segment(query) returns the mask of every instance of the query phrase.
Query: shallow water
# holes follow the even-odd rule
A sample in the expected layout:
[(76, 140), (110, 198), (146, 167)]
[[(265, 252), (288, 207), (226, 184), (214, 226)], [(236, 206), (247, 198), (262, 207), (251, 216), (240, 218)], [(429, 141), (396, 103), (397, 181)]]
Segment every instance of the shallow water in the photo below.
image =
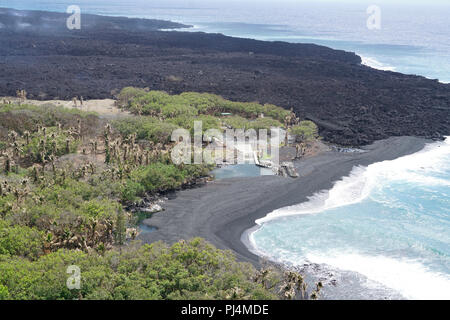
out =
[(158, 229), (155, 227), (149, 226), (142, 223), (139, 226), (140, 232), (143, 233), (150, 233), (155, 231)]
[(273, 175), (272, 169), (262, 168), (257, 166), (253, 164), (237, 164), (235, 165), (224, 166), (214, 170), (212, 172), (216, 180), (220, 180), (225, 179), (243, 177), (255, 177), (265, 175)]

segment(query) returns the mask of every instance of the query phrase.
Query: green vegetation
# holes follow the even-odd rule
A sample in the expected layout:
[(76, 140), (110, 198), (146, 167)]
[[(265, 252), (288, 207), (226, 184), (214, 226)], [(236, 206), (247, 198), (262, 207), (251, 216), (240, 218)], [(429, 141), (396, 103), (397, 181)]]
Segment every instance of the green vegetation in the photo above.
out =
[(188, 180), (194, 178), (194, 179), (206, 176), (209, 171), (207, 167), (192, 165), (185, 165), (181, 167), (178, 167), (172, 164), (167, 164), (159, 162), (134, 170), (129, 176), (123, 190), (122, 199), (132, 201), (148, 192), (152, 193), (177, 189), (183, 185), (188, 184)]
[[(0, 257), (0, 295), (10, 299), (180, 299), (229, 299), (234, 298), (257, 299), (277, 299), (276, 295), (254, 280), (255, 271), (251, 265), (236, 262), (233, 255), (229, 252), (218, 250), (201, 239), (195, 239), (189, 242), (179, 242), (170, 247), (162, 243), (156, 243), (139, 247), (132, 246), (121, 252), (113, 250), (102, 255), (73, 251), (63, 250), (44, 256), (33, 262), (19, 258)], [(69, 265), (79, 266), (82, 278), (80, 290), (69, 290), (66, 285), (67, 275), (66, 270)]]
[(44, 234), (35, 228), (31, 228), (26, 226), (16, 225), (12, 225), (5, 221), (0, 221), (0, 255), (29, 257), (27, 258), (34, 259), (42, 254)]
[(125, 136), (129, 136), (136, 132), (138, 140), (149, 140), (155, 143), (169, 143), (171, 135), (174, 130), (178, 128), (178, 126), (172, 123), (162, 122), (158, 119), (150, 117), (130, 117), (124, 119), (113, 121), (113, 127), (120, 132), (121, 135)]
[(118, 106), (134, 114), (135, 116), (114, 121), (112, 125), (121, 135), (126, 136), (136, 133), (136, 139), (148, 140), (155, 144), (166, 144), (170, 142), (172, 132), (179, 127), (188, 130), (194, 134), (194, 121), (201, 121), (203, 132), (210, 129), (222, 129), (229, 128), (251, 130), (265, 129), (269, 130), (273, 127), (281, 127), (295, 119), (291, 112), (277, 106), (266, 104), (234, 102), (226, 100), (219, 96), (211, 94), (189, 92), (178, 95), (170, 95), (161, 91), (151, 91), (129, 87), (123, 89), (118, 96)]
[[(231, 252), (219, 250), (201, 239), (197, 238), (189, 241), (181, 241), (169, 247), (161, 242), (142, 246), (132, 245), (123, 250), (111, 250), (102, 254), (62, 249), (56, 252), (41, 257), (36, 261), (15, 257), (0, 255), (0, 299), (51, 300), (93, 299), (100, 300), (112, 299), (121, 300), (127, 299), (142, 300), (167, 299), (171, 300), (182, 299), (234, 299), (317, 299), (322, 286), (320, 282), (311, 294), (307, 294), (307, 285), (299, 274), (292, 272), (283, 273), (273, 268), (267, 268), (257, 271), (250, 264), (237, 262)], [(80, 289), (68, 289), (66, 284), (68, 279), (67, 268), (72, 265), (79, 266), (81, 273)]]
[(297, 136), (298, 139), (302, 141), (310, 141), (318, 138), (318, 129), (317, 125), (313, 122), (308, 120), (304, 121), (302, 121), (297, 125), (293, 126), (290, 130), (290, 133)]
[(290, 112), (280, 107), (268, 104), (262, 105), (254, 102), (252, 103), (234, 102), (226, 100), (219, 96), (213, 94), (188, 92), (177, 95), (170, 95), (161, 91), (147, 91), (142, 89), (128, 88), (124, 88), (119, 95), (118, 100), (119, 106), (128, 110), (135, 114), (155, 116), (165, 118), (174, 118), (182, 115), (190, 117), (203, 114), (219, 117), (223, 113), (230, 113), (251, 119), (255, 119), (262, 114), (282, 122), (290, 115)]
[[(138, 137), (143, 138), (149, 138), (156, 143), (166, 141), (171, 138), (168, 133), (175, 126), (189, 130), (193, 133), (194, 121), (203, 121), (203, 131), (210, 129), (219, 129), (223, 127), (229, 127), (237, 129), (269, 129), (273, 127), (282, 127), (286, 120), (292, 118), (292, 112), (273, 105), (266, 104), (235, 102), (226, 100), (219, 96), (213, 94), (188, 92), (177, 95), (170, 95), (161, 91), (148, 91), (143, 89), (129, 88), (124, 88), (118, 96), (118, 106), (142, 117), (134, 119), (119, 120), (112, 125), (125, 134), (133, 121), (138, 129)], [(149, 131), (147, 127), (152, 127), (157, 121), (162, 127), (156, 132)], [(232, 114), (232, 116), (224, 116), (224, 114)]]
[[(138, 201), (147, 194), (162, 192), (182, 187), (183, 185), (195, 183), (196, 179), (208, 175), (208, 168), (201, 166), (188, 166), (178, 167), (171, 163), (169, 155), (170, 146), (159, 130), (163, 130), (159, 125), (146, 119), (142, 121), (134, 119), (122, 121), (120, 130), (114, 131), (110, 125), (94, 115), (62, 108), (45, 106), (41, 107), (34, 106), (0, 105), (0, 112), (15, 120), (18, 116), (22, 121), (1, 121), (0, 139), (2, 146), (0, 157), (0, 254), (25, 257), (31, 259), (62, 249), (78, 249), (86, 252), (92, 249), (102, 251), (123, 243), (127, 228), (133, 227), (130, 215), (124, 212), (123, 205), (131, 201)], [(157, 144), (153, 143), (153, 138), (162, 142)], [(85, 122), (91, 125), (93, 129), (89, 130)], [(138, 131), (143, 139), (138, 141)], [(26, 125), (27, 130), (23, 130), (22, 124)]]
[[(275, 106), (227, 101), (215, 95), (191, 93), (171, 96), (163, 92), (148, 92), (142, 89), (126, 88), (120, 94), (118, 104), (136, 114), (110, 122), (94, 114), (50, 105), (43, 106), (0, 104), (0, 299), (267, 299), (284, 298), (291, 299), (305, 297), (306, 287), (299, 283), (301, 276), (283, 275), (275, 270), (257, 271), (250, 265), (236, 262), (235, 257), (229, 252), (219, 250), (200, 239), (177, 243), (170, 247), (162, 243), (141, 246), (133, 241), (137, 234), (136, 223), (142, 217), (125, 211), (129, 205), (140, 202), (144, 196), (182, 188), (196, 183), (198, 179), (207, 176), (212, 167), (200, 165), (174, 165), (169, 155), (173, 144), (170, 140), (171, 132), (178, 127), (193, 130), (194, 121), (203, 120), (203, 130), (225, 127), (252, 129), (268, 128), (281, 125), (291, 113)], [(66, 268), (71, 265), (78, 265), (82, 271), (82, 285), (80, 290), (68, 290)], [(232, 117), (222, 117), (223, 112), (232, 112)]]
[(228, 127), (248, 130), (251, 129), (257, 130), (264, 129), (269, 129), (273, 127), (279, 128), (283, 126), (279, 121), (271, 118), (260, 118), (253, 120), (249, 120), (245, 118), (238, 116), (234, 116), (230, 117), (223, 118), (223, 121)]

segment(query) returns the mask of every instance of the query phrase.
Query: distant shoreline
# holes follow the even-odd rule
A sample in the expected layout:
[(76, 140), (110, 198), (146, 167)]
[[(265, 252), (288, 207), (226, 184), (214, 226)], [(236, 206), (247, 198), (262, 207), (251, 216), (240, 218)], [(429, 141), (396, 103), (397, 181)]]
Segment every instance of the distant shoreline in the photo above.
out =
[(249, 262), (255, 265), (260, 265), (260, 257), (251, 252), (246, 244), (245, 232), (249, 229), (255, 227), (255, 220), (265, 217), (269, 213), (277, 209), (306, 201), (308, 197), (320, 191), (330, 189), (334, 182), (349, 174), (354, 166), (366, 166), (373, 163), (387, 160), (391, 160), (420, 151), (430, 140), (412, 137), (394, 137), (378, 141), (371, 145), (364, 147), (365, 153), (341, 153), (332, 151), (324, 153), (295, 163), (301, 177), (297, 179), (290, 179), (274, 176), (264, 176), (252, 178), (243, 178), (227, 179), (210, 183), (203, 187), (176, 192), (174, 199), (170, 200), (164, 205), (165, 211), (154, 214), (152, 218), (145, 220), (144, 224), (158, 228), (155, 232), (142, 234), (137, 238), (148, 243), (161, 240), (172, 243), (182, 239), (201, 237), (222, 249), (230, 249), (235, 253), (239, 260)]
[(129, 86), (164, 91), (174, 95), (184, 92), (200, 92), (216, 94), (228, 100), (277, 105), (294, 111), (298, 117), (316, 122), (325, 141), (345, 146), (360, 146), (393, 136), (419, 136), (429, 138), (441, 138), (449, 133), (450, 127), (447, 121), (450, 96), (450, 86), (422, 77), (378, 70), (362, 65), (360, 57), (353, 53), (312, 44), (261, 41), (200, 32), (167, 32), (157, 31), (180, 25), (165, 21), (86, 15), (82, 21), (82, 30), (68, 30), (66, 24), (67, 14), (59, 13), (22, 11), (0, 8), (0, 39), (5, 45), (0, 48), (0, 64), (4, 71), (0, 75), (0, 96), (12, 96), (19, 90), (26, 90), (28, 99), (41, 100), (70, 100), (76, 96), (82, 96), (85, 100), (114, 98), (118, 91)]

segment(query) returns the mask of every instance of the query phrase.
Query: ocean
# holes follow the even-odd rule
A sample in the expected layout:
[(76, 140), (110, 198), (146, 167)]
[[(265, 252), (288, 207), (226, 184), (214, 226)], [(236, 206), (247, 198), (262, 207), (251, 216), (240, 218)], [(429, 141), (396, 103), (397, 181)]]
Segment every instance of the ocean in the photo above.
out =
[(333, 272), (332, 279), (338, 280), (349, 276), (339, 271), (350, 271), (354, 273), (352, 278), (353, 288), (337, 287), (330, 294), (343, 298), (369, 298), (450, 299), (450, 138), (443, 142), (430, 143), (420, 152), (391, 161), (380, 162), (364, 167), (355, 167), (350, 175), (335, 183), (332, 189), (318, 193), (310, 198), (308, 202), (277, 210), (256, 222), (261, 227), (249, 236), (254, 248), (260, 255), (293, 266), (301, 266), (305, 264), (324, 264), (321, 277)]
[[(327, 298), (408, 299), (450, 299), (450, 141), (431, 143), (421, 152), (394, 160), (355, 168), (350, 175), (337, 182), (332, 189), (313, 195), (308, 202), (277, 210), (257, 222), (260, 227), (250, 235), (253, 247), (259, 254), (276, 261), (299, 267), (307, 265), (320, 267), (315, 271), (319, 278), (336, 280), (336, 287), (324, 291)], [(69, 5), (78, 4), (82, 12), (118, 16), (165, 19), (192, 25), (187, 31), (217, 32), (232, 36), (274, 41), (313, 43), (354, 52), (363, 57), (363, 63), (378, 69), (419, 75), (450, 84), (450, 1), (377, 1), (380, 12), (380, 30), (367, 28), (368, 8), (372, 1), (306, 1), (282, 0), (212, 1), (180, 0), (176, 1), (58, 0), (0, 0), (0, 6), (21, 9), (46, 10), (64, 12)]]

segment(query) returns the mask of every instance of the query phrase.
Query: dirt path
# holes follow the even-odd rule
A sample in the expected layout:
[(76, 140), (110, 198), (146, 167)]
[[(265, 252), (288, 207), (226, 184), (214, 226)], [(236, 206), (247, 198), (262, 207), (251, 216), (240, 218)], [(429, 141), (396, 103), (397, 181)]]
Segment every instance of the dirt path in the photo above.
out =
[[(75, 109), (87, 112), (94, 112), (98, 114), (102, 117), (113, 118), (123, 116), (131, 116), (131, 113), (118, 108), (115, 104), (115, 100), (111, 99), (107, 99), (87, 100), (83, 101), (83, 106), (78, 100), (76, 106), (73, 101), (57, 100), (46, 100), (42, 101), (38, 100), (32, 100), (27, 99), (23, 103), (32, 105), (41, 106), (51, 104), (56, 106), (60, 106), (71, 109)], [(19, 99), (14, 97), (0, 97), (0, 102), (7, 101), (11, 101), (14, 105), (22, 102)]]

